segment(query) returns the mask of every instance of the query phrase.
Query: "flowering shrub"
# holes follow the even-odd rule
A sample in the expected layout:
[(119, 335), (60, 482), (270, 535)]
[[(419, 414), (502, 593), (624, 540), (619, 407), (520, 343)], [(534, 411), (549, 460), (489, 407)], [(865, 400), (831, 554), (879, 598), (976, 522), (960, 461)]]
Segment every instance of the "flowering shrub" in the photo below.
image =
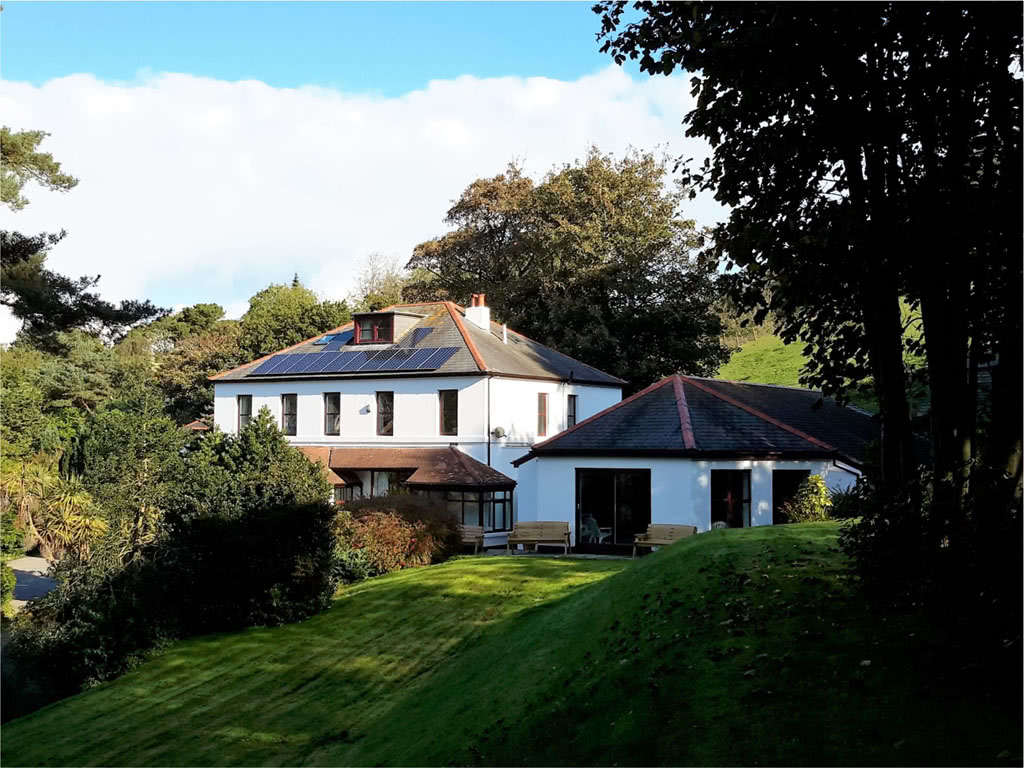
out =
[(410, 567), (415, 567), (441, 561), (457, 551), (460, 540), (456, 520), (440, 503), (420, 497), (401, 495), (358, 500), (347, 503), (338, 513), (335, 524), (337, 539), (336, 562), (341, 580), (349, 582)]
[(795, 523), (821, 521), (829, 519), (832, 505), (832, 499), (824, 480), (821, 475), (812, 474), (801, 483), (794, 497), (785, 503), (782, 508), (788, 520)]

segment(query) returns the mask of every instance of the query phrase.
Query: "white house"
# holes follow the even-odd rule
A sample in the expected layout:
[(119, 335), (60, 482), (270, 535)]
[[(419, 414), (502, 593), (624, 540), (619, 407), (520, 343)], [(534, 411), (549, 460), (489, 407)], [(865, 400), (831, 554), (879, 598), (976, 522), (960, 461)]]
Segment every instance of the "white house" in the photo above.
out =
[(442, 498), (463, 523), (484, 526), (488, 545), (500, 544), (517, 519), (568, 521), (576, 548), (603, 551), (628, 545), (650, 523), (743, 526), (779, 523), (781, 505), (809, 473), (822, 474), (831, 488), (847, 487), (858, 478), (878, 429), (870, 415), (801, 389), (671, 376), (622, 401), (625, 382), (492, 322), (482, 294), (466, 309), (447, 301), (396, 306), (355, 316), (353, 322), (215, 377), (215, 424), (224, 432), (236, 432), (266, 406), (291, 442), (325, 467), (337, 501), (385, 494), (396, 486)]
[(789, 387), (748, 384), (676, 375), (664, 379), (547, 440), (535, 443), (528, 453), (516, 460), (519, 505), (536, 519), (568, 521), (577, 550), (627, 546), (651, 523), (690, 524), (705, 532), (714, 524), (737, 527), (785, 522), (781, 508), (808, 474), (822, 475), (830, 489), (848, 488), (860, 476), (870, 445), (877, 439), (878, 427), (869, 413), (841, 406), (817, 392)]
[(555, 351), (492, 321), (482, 294), (466, 309), (449, 302), (400, 305), (355, 316), (352, 323), (213, 377), (215, 393), (214, 421), (221, 430), (234, 434), (266, 406), (290, 441), (327, 469), (337, 500), (384, 494), (398, 482), (417, 492), (442, 496), (465, 523), (485, 526), (491, 544), (499, 542), (518, 514), (532, 519), (535, 510), (524, 510), (515, 490), (517, 471), (512, 462), (533, 445), (620, 401), (624, 381)]

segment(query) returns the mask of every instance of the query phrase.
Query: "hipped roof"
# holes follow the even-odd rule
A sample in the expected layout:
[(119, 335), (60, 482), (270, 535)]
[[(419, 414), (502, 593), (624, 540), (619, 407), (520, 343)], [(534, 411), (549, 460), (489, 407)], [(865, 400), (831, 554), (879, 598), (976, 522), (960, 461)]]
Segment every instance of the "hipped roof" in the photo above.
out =
[[(623, 380), (561, 353), (512, 330), (492, 321), (486, 331), (465, 318), (466, 309), (447, 300), (414, 304), (391, 305), (379, 312), (393, 312), (422, 317), (419, 321), (410, 327), (393, 344), (373, 345), (374, 349), (396, 348), (404, 349), (452, 347), (458, 350), (436, 370), (387, 372), (299, 374), (270, 378), (285, 379), (314, 379), (377, 378), (387, 376), (464, 375), (500, 375), (621, 386)], [(314, 343), (325, 335), (353, 330), (353, 322), (349, 323), (235, 368), (210, 377), (212, 381), (267, 380), (261, 376), (250, 376), (257, 367), (275, 354), (323, 353), (325, 346)], [(360, 350), (364, 345), (354, 345), (345, 349)]]
[(870, 414), (851, 407), (844, 407), (814, 391), (790, 387), (750, 384), (677, 375), (664, 379), (546, 441), (534, 445), (529, 453), (512, 463), (517, 466), (536, 456), (560, 454), (598, 455), (673, 455), (698, 457), (805, 458), (835, 458), (860, 467), (867, 462), (867, 449), (879, 437), (879, 426)]

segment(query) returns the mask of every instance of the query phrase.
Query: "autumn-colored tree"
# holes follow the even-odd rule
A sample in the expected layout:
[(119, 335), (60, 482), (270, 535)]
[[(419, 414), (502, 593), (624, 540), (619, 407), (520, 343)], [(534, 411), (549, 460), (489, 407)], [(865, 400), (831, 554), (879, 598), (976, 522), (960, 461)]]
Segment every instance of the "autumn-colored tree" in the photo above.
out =
[(429, 276), (411, 283), (403, 293), (409, 299), (446, 298), (466, 303), (472, 293), (485, 292), (497, 318), (527, 335), (630, 382), (635, 389), (672, 372), (711, 375), (728, 356), (719, 339), (722, 326), (711, 305), (717, 297), (714, 263), (696, 257), (702, 238), (693, 221), (680, 216), (684, 192), (672, 184), (667, 165), (648, 153), (630, 152), (620, 160), (594, 149), (581, 161), (553, 169), (536, 185), (514, 163), (502, 175), (473, 182), (448, 212), (445, 222), (455, 227), (451, 233), (418, 245), (408, 266)]

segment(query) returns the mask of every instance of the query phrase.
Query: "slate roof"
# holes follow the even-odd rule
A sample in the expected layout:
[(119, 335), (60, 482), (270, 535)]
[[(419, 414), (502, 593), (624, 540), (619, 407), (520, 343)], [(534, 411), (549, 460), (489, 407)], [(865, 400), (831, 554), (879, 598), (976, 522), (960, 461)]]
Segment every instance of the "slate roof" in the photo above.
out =
[(790, 387), (752, 384), (678, 375), (664, 379), (547, 440), (534, 445), (529, 453), (512, 463), (517, 466), (539, 455), (675, 455), (699, 458), (726, 457), (807, 459), (812, 458), (836, 458), (860, 467), (867, 463), (868, 447), (879, 438), (879, 425), (870, 414), (851, 407), (844, 407), (814, 391)]
[(345, 477), (357, 470), (413, 470), (412, 474), (406, 482), (412, 485), (511, 488), (515, 486), (515, 481), (497, 470), (480, 462), (453, 446), (421, 448), (389, 447), (316, 447), (308, 446), (299, 448), (312, 460), (321, 462), (331, 471)]
[[(356, 378), (379, 378), (385, 376), (462, 375), (479, 375), (490, 374), (622, 386), (624, 381), (508, 329), (508, 343), (503, 343), (503, 325), (492, 322), (488, 332), (465, 319), (465, 309), (451, 302), (440, 301), (417, 304), (393, 305), (382, 310), (422, 316), (419, 320), (392, 344), (352, 346), (353, 349), (369, 349), (443, 347), (456, 347), (456, 353), (436, 370), (351, 373), (302, 374), (271, 377), (275, 379)], [(235, 368), (209, 377), (214, 381), (234, 381), (248, 379), (259, 364), (276, 354), (318, 353), (324, 351), (324, 345), (313, 344), (324, 335), (353, 329), (353, 322), (349, 323)], [(260, 381), (264, 377), (251, 377)]]

